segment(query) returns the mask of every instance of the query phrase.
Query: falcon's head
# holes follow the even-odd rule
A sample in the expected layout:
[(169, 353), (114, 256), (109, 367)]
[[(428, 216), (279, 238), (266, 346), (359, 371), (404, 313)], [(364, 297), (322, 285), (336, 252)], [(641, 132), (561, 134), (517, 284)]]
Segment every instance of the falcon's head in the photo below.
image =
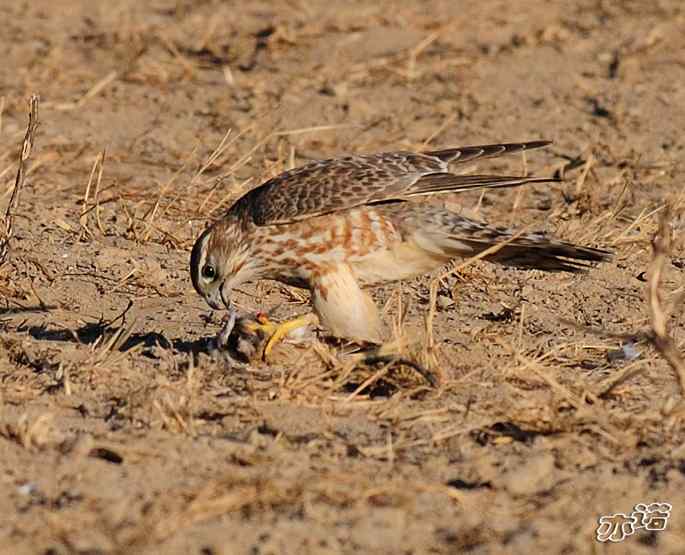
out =
[(250, 256), (248, 246), (242, 239), (242, 233), (238, 225), (233, 225), (229, 222), (223, 221), (206, 228), (195, 242), (191, 253), (190, 266), (191, 279), (195, 289), (213, 309), (220, 309), (224, 307), (230, 310), (231, 297), (233, 289), (251, 278), (255, 275), (255, 258)]

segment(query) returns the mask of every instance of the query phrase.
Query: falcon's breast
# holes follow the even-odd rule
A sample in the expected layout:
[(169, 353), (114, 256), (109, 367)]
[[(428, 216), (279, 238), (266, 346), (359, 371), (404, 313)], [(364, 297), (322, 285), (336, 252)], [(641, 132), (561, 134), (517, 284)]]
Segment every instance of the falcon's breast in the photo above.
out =
[(259, 255), (263, 257), (270, 270), (267, 278), (304, 285), (339, 265), (348, 265), (359, 280), (364, 283), (378, 282), (373, 278), (370, 282), (366, 262), (384, 253), (390, 252), (403, 242), (403, 238), (395, 222), (380, 210), (374, 207), (361, 207), (356, 209), (329, 214), (286, 224), (273, 225), (257, 228), (259, 236), (258, 245)]
[(411, 278), (433, 270), (447, 260), (442, 252), (431, 253), (421, 241), (409, 209), (398, 206), (368, 206), (312, 218), (296, 222), (259, 228), (259, 251), (270, 271), (265, 277), (300, 287), (308, 288), (328, 272), (335, 271), (341, 266), (347, 266), (356, 280), (364, 286)]

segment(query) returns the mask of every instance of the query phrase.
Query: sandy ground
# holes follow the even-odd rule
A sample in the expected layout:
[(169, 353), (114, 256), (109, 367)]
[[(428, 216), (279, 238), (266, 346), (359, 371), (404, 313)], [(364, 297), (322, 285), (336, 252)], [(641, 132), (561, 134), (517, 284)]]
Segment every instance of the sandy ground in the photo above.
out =
[[(659, 286), (671, 335), (680, 347), (685, 337), (680, 305), (684, 265), (682, 172), (685, 120), (685, 10), (681, 1), (579, 1), (397, 2), (293, 0), (238, 2), (44, 0), (0, 3), (0, 173), (3, 211), (13, 186), (30, 93), (40, 94), (40, 125), (16, 212), (10, 258), (0, 269), (0, 553), (52, 554), (503, 553), (683, 553), (685, 542), (685, 404), (676, 374), (649, 342), (648, 267), (664, 200), (672, 202), (673, 249)], [(189, 284), (188, 257), (195, 236), (242, 192), (292, 165), (344, 153), (538, 139), (555, 140), (547, 150), (481, 164), (478, 169), (565, 175), (565, 183), (444, 198), (448, 205), (502, 225), (530, 226), (575, 242), (613, 250), (616, 257), (581, 276), (517, 271), (477, 261), (440, 284), (432, 338), (425, 333), (432, 276), (375, 291), (390, 327), (409, 336), (407, 354), (429, 362), (441, 385), (434, 390), (408, 368), (349, 368), (332, 361), (333, 347), (311, 340), (279, 346), (269, 361), (234, 369), (207, 351), (223, 317), (210, 311)], [(598, 518), (659, 500), (674, 505), (665, 531), (636, 531), (617, 546), (595, 541)], [(306, 312), (306, 295), (278, 284), (260, 283), (241, 290), (237, 300), (245, 312), (274, 309), (275, 320)]]

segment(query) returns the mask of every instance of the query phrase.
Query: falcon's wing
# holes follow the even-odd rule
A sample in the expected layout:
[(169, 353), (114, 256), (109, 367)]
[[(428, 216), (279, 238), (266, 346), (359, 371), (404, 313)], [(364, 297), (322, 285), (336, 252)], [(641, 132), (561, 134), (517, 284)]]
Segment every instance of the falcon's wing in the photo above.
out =
[(461, 147), (421, 153), (398, 152), (353, 156), (313, 162), (301, 167), (282, 173), (246, 194), (237, 204), (235, 208), (247, 209), (256, 225), (282, 224), (369, 204), (406, 200), (414, 196), (481, 188), (513, 187), (532, 182), (559, 181), (555, 178), (480, 175), (456, 175), (448, 172), (449, 163), (462, 163), (545, 146), (549, 141)]

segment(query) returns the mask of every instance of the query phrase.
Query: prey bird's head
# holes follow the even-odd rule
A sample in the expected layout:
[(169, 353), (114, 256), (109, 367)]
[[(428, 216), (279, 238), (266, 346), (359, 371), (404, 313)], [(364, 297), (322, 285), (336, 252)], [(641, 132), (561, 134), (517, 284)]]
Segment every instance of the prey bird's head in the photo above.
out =
[(230, 308), (231, 298), (233, 289), (243, 283), (258, 276), (257, 259), (250, 254), (250, 244), (244, 240), (245, 235), (239, 221), (228, 220), (216, 223), (203, 231), (194, 244), (191, 255), (190, 264), (191, 279), (195, 289), (213, 309)]

